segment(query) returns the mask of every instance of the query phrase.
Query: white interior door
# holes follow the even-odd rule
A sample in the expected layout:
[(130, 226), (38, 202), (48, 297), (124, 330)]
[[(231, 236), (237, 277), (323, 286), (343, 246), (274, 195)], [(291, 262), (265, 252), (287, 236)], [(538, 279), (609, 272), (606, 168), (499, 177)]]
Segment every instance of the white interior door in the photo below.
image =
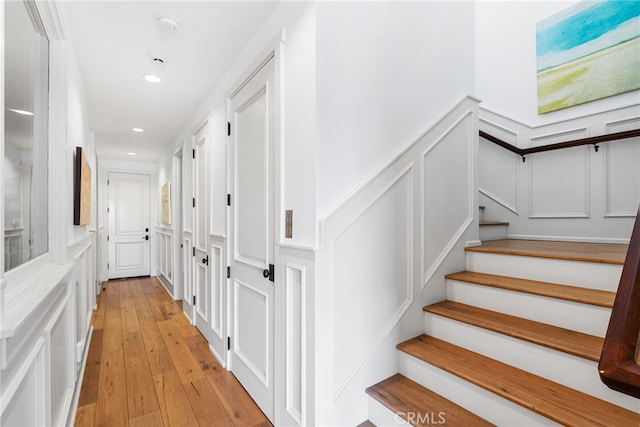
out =
[(230, 233), (232, 317), (230, 360), (231, 370), (270, 420), (274, 421), (274, 284), (268, 274), (274, 270), (274, 131), (276, 123), (274, 117), (274, 60), (270, 59), (230, 100), (232, 197), (230, 216)]
[(108, 177), (108, 228), (108, 250), (109, 254), (108, 265), (108, 279), (127, 277), (150, 276), (150, 216), (149, 203), (150, 181), (148, 175), (109, 172)]
[(207, 147), (209, 126), (207, 121), (194, 135), (194, 187), (193, 191), (194, 197), (193, 204), (195, 208), (194, 235), (194, 282), (193, 303), (195, 310), (195, 324), (205, 337), (210, 340), (208, 323), (210, 315), (209, 259), (208, 250), (208, 224), (207, 169)]

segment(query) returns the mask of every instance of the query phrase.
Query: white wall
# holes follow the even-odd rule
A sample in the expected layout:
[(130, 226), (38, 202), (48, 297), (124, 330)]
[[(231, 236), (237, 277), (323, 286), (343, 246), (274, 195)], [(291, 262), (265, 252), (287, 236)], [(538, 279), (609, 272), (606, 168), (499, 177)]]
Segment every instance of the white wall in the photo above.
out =
[(67, 118), (68, 116), (66, 155), (66, 192), (65, 199), (72, 201), (71, 208), (68, 213), (69, 220), (68, 235), (68, 243), (71, 245), (80, 240), (87, 237), (90, 229), (95, 229), (97, 224), (95, 213), (95, 206), (92, 206), (91, 223), (87, 226), (73, 226), (73, 211), (75, 155), (76, 147), (81, 147), (85, 153), (88, 162), (92, 172), (92, 202), (96, 201), (97, 183), (96, 176), (98, 172), (96, 166), (97, 164), (93, 136), (89, 128), (88, 109), (84, 85), (77, 60), (70, 42), (67, 51)]
[(318, 182), (317, 203), (320, 216), (324, 217), (333, 206), (392, 157), (414, 141), (466, 95), (474, 94), (474, 4), (470, 2), (322, 2), (318, 4), (318, 70), (317, 74), (318, 114)]
[(636, 91), (541, 115), (537, 114), (536, 41), (536, 23), (578, 3), (578, 1), (480, 1), (476, 3), (476, 79), (477, 95), (482, 101), (482, 107), (516, 119), (531, 126), (535, 126), (588, 115), (640, 102), (640, 93)]

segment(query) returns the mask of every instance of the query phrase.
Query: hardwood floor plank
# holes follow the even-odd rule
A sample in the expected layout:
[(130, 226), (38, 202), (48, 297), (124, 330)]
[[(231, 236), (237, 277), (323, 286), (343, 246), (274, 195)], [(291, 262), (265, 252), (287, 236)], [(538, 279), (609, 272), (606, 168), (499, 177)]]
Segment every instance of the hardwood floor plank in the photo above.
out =
[(221, 402), (235, 426), (256, 426), (261, 424), (270, 425), (269, 421), (233, 375), (233, 374), (223, 369), (209, 350), (207, 342), (202, 335), (189, 337), (184, 339), (198, 362), (202, 370), (216, 393), (220, 398)]
[(88, 405), (97, 401), (100, 368), (102, 351), (103, 329), (94, 329), (89, 347), (85, 369), (81, 389), (78, 406), (83, 406)]
[(94, 330), (102, 329), (104, 328), (104, 324), (106, 308), (106, 304), (103, 302), (106, 294), (102, 293), (97, 296), (96, 302), (97, 306), (96, 310), (93, 311), (91, 320), (91, 324), (94, 328)]
[(176, 322), (179, 331), (182, 337), (187, 337), (201, 334), (189, 321), (185, 315), (183, 314), (182, 309), (175, 301), (166, 301), (162, 303), (165, 311), (170, 318)]
[(155, 387), (164, 424), (168, 426), (181, 426), (190, 427), (198, 425), (197, 419), (192, 409), (179, 377), (176, 372), (169, 372), (154, 377)]
[(123, 349), (103, 351), (100, 370), (98, 393), (96, 404), (96, 426), (125, 426), (128, 422), (127, 395), (126, 381)]
[(134, 303), (136, 307), (136, 311), (138, 318), (139, 322), (146, 319), (153, 319), (154, 317), (148, 304), (146, 296), (144, 293), (140, 280), (133, 280), (131, 284), (131, 290)]
[(126, 378), (128, 409), (130, 418), (135, 418), (151, 412), (158, 411), (159, 407), (151, 372), (147, 358), (142, 335), (140, 332), (132, 332), (124, 336), (124, 357)]
[(95, 424), (95, 413), (96, 403), (92, 403), (87, 405), (79, 406), (77, 410), (75, 419), (74, 426), (79, 427), (93, 427)]
[(231, 426), (233, 423), (224, 408), (220, 400), (209, 382), (206, 378), (193, 381), (191, 383), (183, 385), (187, 396), (197, 419), (201, 426)]
[(122, 326), (120, 304), (119, 287), (117, 281), (106, 286), (106, 302), (103, 339), (103, 350), (114, 350), (122, 348)]
[(157, 411), (151, 412), (141, 416), (129, 420), (129, 427), (162, 427), (166, 424), (164, 424), (161, 412), (159, 410)]
[(157, 323), (174, 365), (182, 383), (188, 383), (205, 377), (201, 370), (199, 365), (192, 355), (189, 348), (186, 344), (177, 327), (175, 321), (172, 320), (158, 321)]
[(136, 311), (136, 307), (133, 298), (129, 283), (127, 282), (122, 282), (120, 289), (121, 293), (120, 298), (120, 302), (123, 334), (127, 334), (133, 332), (139, 332), (140, 328)]
[(174, 366), (165, 343), (159, 330), (157, 324), (154, 320), (148, 320), (146, 319), (141, 322), (142, 328), (142, 334), (147, 355), (147, 359), (153, 376), (168, 372), (175, 370)]

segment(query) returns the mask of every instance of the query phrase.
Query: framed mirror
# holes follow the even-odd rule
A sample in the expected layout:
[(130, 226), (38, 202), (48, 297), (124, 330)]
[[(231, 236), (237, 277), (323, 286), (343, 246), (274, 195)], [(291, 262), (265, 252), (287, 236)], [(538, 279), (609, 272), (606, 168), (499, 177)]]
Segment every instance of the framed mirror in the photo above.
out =
[(4, 260), (5, 272), (48, 252), (48, 131), (49, 101), (49, 43), (34, 1), (11, 1), (2, 3), (5, 10), (4, 109), (4, 162), (3, 169), (4, 191)]

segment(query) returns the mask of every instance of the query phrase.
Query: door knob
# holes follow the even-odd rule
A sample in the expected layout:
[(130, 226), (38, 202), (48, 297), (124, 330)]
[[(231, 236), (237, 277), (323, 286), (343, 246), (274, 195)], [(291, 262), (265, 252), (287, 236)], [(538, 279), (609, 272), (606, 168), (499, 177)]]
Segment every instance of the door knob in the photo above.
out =
[(143, 236), (142, 239), (145, 240), (149, 240), (149, 236), (147, 235), (145, 236)]
[(263, 272), (263, 276), (264, 278), (268, 278), (270, 276), (270, 272), (269, 269), (264, 269)]

